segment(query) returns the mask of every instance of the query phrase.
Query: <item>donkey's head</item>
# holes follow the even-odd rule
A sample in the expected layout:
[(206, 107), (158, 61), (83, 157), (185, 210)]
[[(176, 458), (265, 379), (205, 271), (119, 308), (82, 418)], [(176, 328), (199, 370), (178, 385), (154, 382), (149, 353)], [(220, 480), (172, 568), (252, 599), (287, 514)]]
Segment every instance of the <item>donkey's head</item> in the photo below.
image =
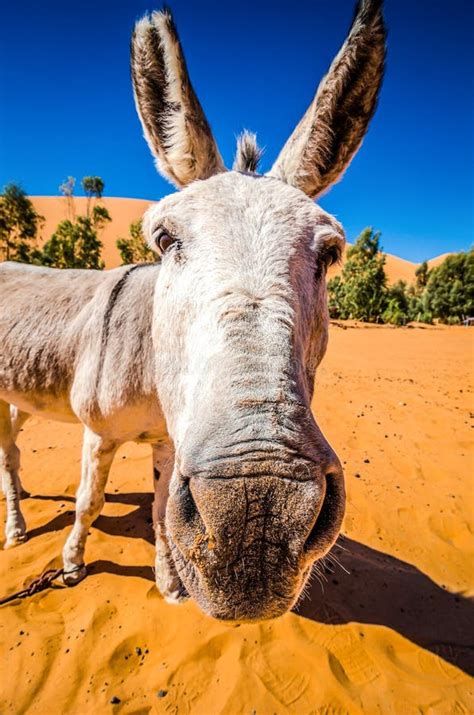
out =
[(328, 322), (325, 273), (328, 265), (339, 258), (345, 239), (340, 224), (312, 201), (340, 177), (360, 145), (375, 107), (384, 67), (385, 36), (379, 0), (361, 0), (348, 36), (308, 109), (268, 174), (257, 175), (259, 151), (251, 134), (240, 138), (233, 170), (227, 172), (190, 80), (174, 24), (167, 10), (138, 21), (132, 40), (132, 72), (137, 108), (159, 171), (184, 191), (166, 197), (147, 211), (144, 224), (149, 244), (163, 256), (156, 288), (153, 325), (158, 393), (177, 454), (166, 512), (166, 527), (176, 566), (186, 588), (206, 612), (221, 619), (252, 620), (278, 616), (294, 606), (314, 562), (330, 549), (338, 535), (344, 511), (344, 485), (341, 464), (320, 431), (310, 410), (315, 372), (326, 350)]

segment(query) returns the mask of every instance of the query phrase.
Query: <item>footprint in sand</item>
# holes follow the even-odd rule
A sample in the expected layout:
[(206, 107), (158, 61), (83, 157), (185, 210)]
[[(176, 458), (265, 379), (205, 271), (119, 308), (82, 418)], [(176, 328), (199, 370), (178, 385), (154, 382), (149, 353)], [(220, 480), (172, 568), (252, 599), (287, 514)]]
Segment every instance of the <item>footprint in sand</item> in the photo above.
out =
[(352, 685), (360, 687), (372, 682), (380, 676), (381, 672), (375, 663), (364, 649), (364, 644), (350, 632), (346, 631), (340, 631), (329, 641), (327, 645), (329, 653), (329, 664), (334, 675), (341, 684), (346, 688)]

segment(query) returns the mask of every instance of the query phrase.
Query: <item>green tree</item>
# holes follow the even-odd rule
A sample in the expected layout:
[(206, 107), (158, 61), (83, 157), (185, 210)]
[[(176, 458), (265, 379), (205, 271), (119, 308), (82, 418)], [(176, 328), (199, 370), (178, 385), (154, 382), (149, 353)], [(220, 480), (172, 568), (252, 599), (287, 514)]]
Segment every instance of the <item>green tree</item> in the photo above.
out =
[(82, 178), (81, 184), (87, 198), (87, 204), (86, 213), (89, 217), (92, 198), (100, 199), (102, 197), (105, 184), (101, 177), (97, 176), (87, 176)]
[(59, 186), (60, 193), (66, 198), (67, 212), (68, 217), (72, 222), (75, 218), (74, 190), (76, 181), (74, 177), (70, 176)]
[(105, 184), (101, 177), (89, 176), (82, 179), (81, 184), (88, 198), (86, 216), (76, 216), (74, 205), (74, 199), (75, 177), (70, 177), (60, 186), (60, 190), (66, 198), (68, 205), (68, 219), (60, 222), (50, 240), (44, 245), (41, 258), (41, 262), (48, 266), (60, 268), (77, 268), (104, 269), (104, 264), (101, 258), (102, 243), (99, 236), (107, 223), (112, 220), (105, 206), (97, 204), (91, 209), (91, 201), (93, 197), (99, 200), (102, 196)]
[(14, 183), (9, 183), (4, 189), (0, 197), (0, 260), (12, 260), (27, 263), (36, 262), (41, 252), (34, 245), (36, 241), (39, 229), (44, 221), (43, 217), (37, 213), (35, 208), (23, 189)]
[(128, 238), (119, 238), (116, 242), (117, 247), (121, 256), (122, 264), (127, 265), (137, 263), (147, 263), (154, 262), (158, 259), (157, 255), (149, 248), (143, 236), (142, 229), (142, 221), (140, 220), (130, 224)]
[(440, 266), (430, 270), (426, 260), (416, 268), (414, 284), (409, 286), (402, 280), (388, 287), (384, 267), (384, 257), (380, 253), (380, 234), (368, 228), (363, 231), (347, 254), (347, 259), (341, 275), (328, 282), (329, 311), (331, 317), (345, 319), (353, 318), (373, 322), (383, 322), (403, 326), (409, 321), (431, 323), (436, 319), (442, 322), (452, 324), (460, 323), (464, 318), (474, 316), (474, 250), (448, 256)]
[(384, 268), (385, 258), (380, 251), (380, 232), (374, 232), (372, 228), (366, 228), (357, 239), (355, 243), (347, 252), (347, 260), (343, 268), (341, 277), (333, 278), (328, 284), (330, 313), (331, 317), (339, 317), (345, 319), (356, 319), (371, 322), (380, 322), (386, 305), (386, 276)]
[(429, 269), (427, 261), (423, 261), (417, 268), (415, 271), (415, 290), (418, 295), (422, 293), (426, 286), (428, 281), (429, 275)]
[(386, 307), (382, 315), (383, 322), (400, 326), (405, 325), (409, 317), (409, 295), (407, 289), (407, 285), (405, 281), (400, 280), (393, 285), (388, 287), (386, 291)]
[(341, 277), (342, 276), (336, 276), (328, 281), (328, 308), (330, 317), (336, 319), (346, 319), (345, 302), (344, 303), (345, 293), (345, 285)]
[(413, 321), (431, 324), (433, 321), (433, 317), (431, 313), (424, 308), (423, 301), (423, 291), (419, 286), (417, 287), (415, 279), (415, 283), (407, 287), (406, 292), (408, 307), (408, 321)]
[(448, 256), (441, 265), (431, 270), (427, 284), (423, 294), (423, 305), (425, 310), (444, 323), (456, 323), (467, 317), (474, 317), (474, 248), (468, 251)]
[(99, 234), (111, 218), (106, 208), (101, 206), (95, 206), (92, 212), (92, 216), (79, 216), (73, 221), (68, 219), (61, 221), (51, 239), (44, 245), (42, 262), (46, 265), (59, 268), (77, 268), (104, 269), (104, 264), (101, 258), (102, 243), (99, 238)]

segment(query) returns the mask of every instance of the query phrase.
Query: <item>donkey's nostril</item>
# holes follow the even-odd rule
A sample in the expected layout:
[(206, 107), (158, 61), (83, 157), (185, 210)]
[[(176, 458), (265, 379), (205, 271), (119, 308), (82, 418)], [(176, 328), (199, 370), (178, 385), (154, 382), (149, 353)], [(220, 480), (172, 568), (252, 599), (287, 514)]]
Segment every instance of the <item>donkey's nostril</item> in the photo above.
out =
[(305, 544), (305, 552), (310, 553), (313, 558), (318, 558), (323, 555), (332, 544), (338, 535), (342, 520), (344, 503), (344, 491), (342, 470), (338, 469), (334, 469), (326, 474), (326, 487), (324, 497), (318, 515)]
[(186, 477), (180, 477), (180, 484), (177, 493), (181, 515), (185, 522), (189, 522), (193, 520), (197, 513), (197, 508), (190, 486), (190, 480)]

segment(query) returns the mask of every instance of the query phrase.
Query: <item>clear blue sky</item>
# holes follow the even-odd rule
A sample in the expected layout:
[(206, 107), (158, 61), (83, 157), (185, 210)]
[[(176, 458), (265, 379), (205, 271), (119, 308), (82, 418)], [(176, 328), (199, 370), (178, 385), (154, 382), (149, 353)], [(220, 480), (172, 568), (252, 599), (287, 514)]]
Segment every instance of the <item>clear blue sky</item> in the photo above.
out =
[[(385, 250), (413, 260), (470, 247), (473, 237), (473, 126), (473, 0), (386, 0), (386, 17), (389, 28), (388, 67), (379, 107), (363, 146), (343, 179), (320, 203), (343, 222), (350, 240), (368, 224), (380, 229)], [(100, 174), (106, 182), (106, 195), (156, 199), (173, 190), (156, 173), (135, 113), (129, 76), (129, 37), (135, 19), (157, 6), (141, 0), (84, 0), (68, 3), (57, 0), (18, 0), (3, 4), (0, 45), (0, 185), (18, 180), (29, 194), (58, 194), (58, 186), (67, 175)], [(353, 0), (242, 0), (238, 3), (221, 0), (170, 0), (187, 58), (192, 80), (210, 121), (227, 165), (231, 165), (236, 136), (244, 127), (256, 131), (265, 151), (263, 169), (268, 168), (309, 102), (318, 83), (343, 40), (353, 13)]]

